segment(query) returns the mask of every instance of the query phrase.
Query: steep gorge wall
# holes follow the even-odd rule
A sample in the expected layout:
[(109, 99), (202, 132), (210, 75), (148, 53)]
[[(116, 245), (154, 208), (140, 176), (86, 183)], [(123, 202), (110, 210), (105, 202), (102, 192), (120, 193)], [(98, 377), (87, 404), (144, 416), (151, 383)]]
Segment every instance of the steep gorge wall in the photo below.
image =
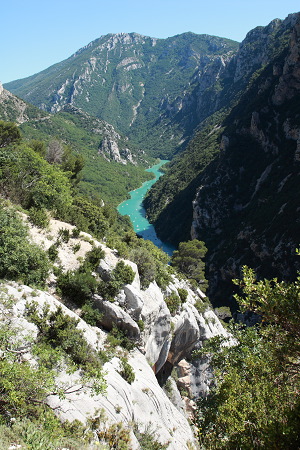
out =
[(218, 157), (201, 175), (197, 194), (193, 204), (194, 215), (192, 229), (192, 236), (204, 240), (208, 246), (207, 269), (210, 282), (210, 294), (218, 303), (232, 291), (231, 279), (239, 277), (242, 265), (247, 264), (254, 268), (260, 276), (269, 278), (275, 276), (281, 279), (294, 279), (299, 265), (295, 252), (299, 238), (299, 217), (300, 205), (297, 193), (300, 180), (299, 154), (300, 116), (298, 107), (300, 98), (300, 25), (299, 14), (289, 18), (292, 23), (292, 31), (288, 48), (263, 70), (248, 91), (226, 119), (222, 139), (223, 145)]

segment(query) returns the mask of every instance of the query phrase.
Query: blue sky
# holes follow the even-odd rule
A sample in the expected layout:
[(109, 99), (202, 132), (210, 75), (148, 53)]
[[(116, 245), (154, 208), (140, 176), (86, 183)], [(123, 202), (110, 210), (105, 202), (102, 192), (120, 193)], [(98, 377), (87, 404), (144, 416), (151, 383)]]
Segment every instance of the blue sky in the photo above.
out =
[(102, 35), (120, 32), (135, 32), (153, 37), (164, 38), (189, 31), (200, 34), (210, 34), (241, 41), (249, 30), (259, 25), (266, 25), (274, 18), (284, 19), (288, 14), (300, 10), (300, 0), (162, 0), (50, 0), (11, 0), (1, 5), (1, 23), (0, 30), (1, 52), (0, 80), (4, 83), (31, 75), (67, 58), (77, 50)]

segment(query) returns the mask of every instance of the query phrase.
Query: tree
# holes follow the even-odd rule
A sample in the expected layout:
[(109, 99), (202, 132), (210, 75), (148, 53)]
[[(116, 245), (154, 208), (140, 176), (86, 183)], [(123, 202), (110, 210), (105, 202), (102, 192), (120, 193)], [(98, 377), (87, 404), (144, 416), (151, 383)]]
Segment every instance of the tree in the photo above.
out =
[(0, 148), (3, 148), (13, 143), (17, 143), (20, 141), (21, 137), (20, 132), (17, 126), (12, 122), (8, 122), (0, 121)]
[(172, 266), (174, 266), (177, 270), (183, 274), (189, 279), (195, 280), (199, 283), (205, 283), (205, 277), (204, 273), (205, 265), (203, 259), (207, 251), (205, 244), (201, 241), (196, 239), (186, 242), (181, 242), (177, 251), (174, 251), (171, 261)]
[(16, 280), (21, 280), (27, 284), (34, 284), (43, 285), (49, 273), (49, 261), (45, 252), (36, 245), (29, 242), (28, 236), (28, 232), (22, 221), (13, 210), (3, 209), (0, 208), (0, 277)]
[(49, 142), (46, 154), (46, 160), (51, 164), (61, 164), (63, 160), (63, 157), (64, 151), (62, 143), (56, 139), (53, 139)]
[(300, 440), (300, 345), (299, 341), (300, 305), (300, 275), (294, 283), (280, 282), (276, 279), (257, 281), (253, 270), (244, 267), (243, 280), (234, 282), (243, 290), (243, 295), (236, 297), (242, 309), (256, 312), (263, 319), (256, 327), (233, 326), (231, 330), (235, 341), (234, 345), (228, 346), (221, 345), (218, 339), (207, 344), (207, 351), (211, 354), (215, 377), (215, 385), (208, 398), (199, 402), (198, 417), (198, 424), (201, 432), (200, 441), (204, 448), (233, 449), (237, 448), (250, 449), (256, 448), (285, 449), (298, 449)]

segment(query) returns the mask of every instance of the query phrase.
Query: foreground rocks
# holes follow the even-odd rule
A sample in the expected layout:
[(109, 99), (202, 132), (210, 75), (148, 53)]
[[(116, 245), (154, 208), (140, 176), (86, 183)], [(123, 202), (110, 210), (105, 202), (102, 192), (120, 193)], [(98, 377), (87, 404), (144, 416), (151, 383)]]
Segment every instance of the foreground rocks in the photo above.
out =
[[(37, 302), (41, 311), (46, 303), (52, 310), (62, 305), (64, 313), (80, 320), (77, 327), (83, 330), (87, 341), (94, 349), (108, 351), (108, 343), (107, 338), (111, 329), (117, 327), (135, 342), (135, 349), (129, 352), (120, 348), (114, 351), (114, 355), (104, 366), (107, 389), (105, 395), (96, 395), (89, 389), (67, 393), (63, 399), (56, 395), (49, 396), (48, 402), (62, 420), (79, 420), (83, 422), (103, 411), (106, 418), (102, 426), (121, 422), (131, 430), (132, 449), (139, 448), (134, 432), (133, 422), (140, 432), (151, 429), (155, 431), (155, 438), (163, 444), (169, 442), (169, 449), (186, 449), (196, 447), (193, 430), (187, 418), (194, 412), (195, 401), (200, 395), (207, 395), (212, 376), (208, 360), (189, 361), (193, 349), (201, 347), (206, 339), (218, 335), (228, 336), (226, 331), (217, 317), (205, 301), (205, 295), (199, 290), (192, 290), (187, 282), (172, 276), (172, 281), (164, 291), (153, 281), (146, 290), (142, 290), (137, 265), (125, 259), (124, 263), (130, 265), (135, 274), (133, 282), (124, 286), (112, 302), (94, 294), (94, 306), (102, 313), (97, 327), (91, 327), (80, 318), (81, 311), (74, 305), (68, 304), (69, 308), (51, 294), (40, 291), (35, 292), (27, 286), (7, 285), (7, 294), (12, 296), (15, 302), (14, 311), (15, 317), (25, 330), (30, 330), (35, 339), (38, 330), (24, 318), (25, 302)], [(79, 237), (61, 245), (59, 249), (59, 259), (66, 271), (78, 268), (78, 255), (74, 254), (74, 246), (80, 244), (79, 261), (94, 246), (101, 246), (105, 254), (97, 271), (102, 280), (109, 282), (113, 270), (120, 259), (115, 252), (85, 233), (81, 233)], [(31, 227), (32, 239), (46, 249), (52, 244), (62, 227), (72, 232), (73, 226), (52, 220), (47, 232)], [(168, 295), (173, 294), (178, 295), (178, 288), (186, 290), (187, 297), (176, 312), (171, 313), (165, 300)], [(80, 386), (82, 376), (76, 372), (72, 374), (62, 371), (59, 376), (59, 382), (65, 385)], [(135, 378), (131, 385), (120, 374), (121, 361), (124, 356), (130, 365)], [(50, 292), (55, 293), (55, 277), (50, 279)], [(177, 371), (179, 375), (172, 379), (173, 370)]]

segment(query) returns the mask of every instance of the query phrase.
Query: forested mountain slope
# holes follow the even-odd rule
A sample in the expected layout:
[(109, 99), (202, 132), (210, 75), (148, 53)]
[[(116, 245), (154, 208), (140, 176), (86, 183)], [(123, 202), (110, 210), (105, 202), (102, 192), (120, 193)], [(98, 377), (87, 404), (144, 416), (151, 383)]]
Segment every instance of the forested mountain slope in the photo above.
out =
[[(154, 187), (146, 203), (150, 215), (153, 219), (160, 237), (177, 242), (183, 238), (187, 239), (192, 226), (192, 236), (205, 241), (208, 247), (207, 262), (207, 274), (210, 284), (210, 297), (216, 302), (224, 302), (232, 290), (231, 279), (238, 276), (242, 264), (248, 264), (255, 268), (260, 276), (277, 276), (281, 278), (294, 279), (297, 265), (295, 251), (299, 238), (299, 119), (300, 81), (299, 14), (289, 16), (285, 21), (273, 21), (269, 27), (254, 30), (248, 34), (232, 64), (235, 64), (233, 84), (222, 96), (234, 91), (234, 82), (247, 68), (248, 74), (247, 87), (228, 114), (222, 109), (201, 125), (201, 130), (190, 143), (184, 154), (173, 161), (168, 173)], [(254, 53), (255, 47), (262, 49), (266, 59), (257, 57), (250, 72), (249, 48)]]
[(17, 123), (23, 135), (33, 146), (41, 144), (41, 151), (46, 153), (49, 146), (56, 146), (61, 153), (66, 146), (84, 159), (84, 168), (78, 188), (82, 192), (115, 205), (124, 199), (129, 191), (137, 187), (152, 176), (143, 170), (148, 163), (143, 154), (136, 152), (134, 159), (128, 139), (116, 132), (113, 126), (71, 105), (64, 106), (60, 112), (53, 114), (43, 111), (15, 96), (0, 85), (0, 119)]
[[(122, 33), (103, 36), (78, 51), (68, 59), (28, 78), (7, 83), (5, 88), (42, 109), (53, 112), (59, 111), (67, 104), (77, 107), (96, 117), (106, 120), (135, 142), (136, 146), (154, 156), (169, 157), (175, 152), (179, 144), (188, 138), (200, 115), (208, 115), (203, 109), (197, 110), (189, 104), (189, 93), (198, 85), (203, 90), (214, 84), (220, 73), (236, 51), (239, 43), (226, 39), (212, 36), (186, 33), (165, 39), (156, 39), (133, 33)], [(188, 106), (190, 110), (190, 117), (179, 120), (178, 113)], [(172, 119), (177, 115), (176, 122)]]

